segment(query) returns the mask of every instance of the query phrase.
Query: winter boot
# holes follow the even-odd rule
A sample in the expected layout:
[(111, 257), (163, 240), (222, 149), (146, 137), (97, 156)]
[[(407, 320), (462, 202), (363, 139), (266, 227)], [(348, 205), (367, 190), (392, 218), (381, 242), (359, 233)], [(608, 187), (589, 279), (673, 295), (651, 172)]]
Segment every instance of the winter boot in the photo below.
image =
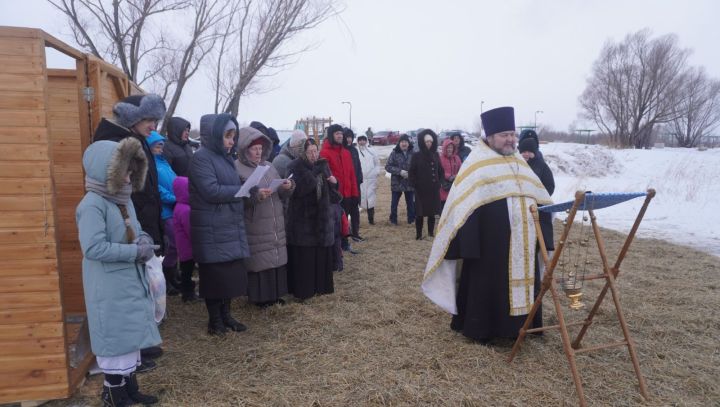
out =
[(420, 217), (419, 217), (415, 219), (416, 235), (416, 240), (422, 240), (423, 219), (424, 218)]
[(368, 208), (367, 210), (368, 222), (370, 225), (374, 225), (374, 215), (375, 213), (374, 208)]
[(225, 327), (233, 331), (238, 332), (242, 332), (248, 329), (244, 324), (239, 322), (232, 317), (230, 312), (231, 304), (231, 299), (226, 299), (222, 300), (221, 311), (221, 315), (222, 321)]
[(213, 335), (222, 336), (228, 332), (223, 322), (221, 310), (223, 304), (221, 299), (205, 299), (206, 305), (208, 312), (209, 317), (208, 328), (208, 334)]
[(125, 387), (128, 395), (130, 399), (136, 403), (139, 403), (143, 405), (149, 405), (157, 403), (160, 400), (155, 396), (142, 394), (139, 390), (139, 386), (136, 375), (134, 372), (124, 378), (126, 382)]
[(189, 261), (180, 262), (181, 285), (182, 301), (185, 303), (197, 302), (199, 299), (195, 292), (195, 283), (192, 279), (192, 276), (195, 264), (194, 260), (187, 260)]
[(106, 374), (101, 397), (103, 407), (121, 407), (130, 406), (135, 403), (130, 399), (121, 375), (112, 375)]
[(434, 237), (434, 230), (435, 222), (435, 218), (434, 216), (430, 216), (429, 218), (428, 216), (428, 234), (430, 237)]

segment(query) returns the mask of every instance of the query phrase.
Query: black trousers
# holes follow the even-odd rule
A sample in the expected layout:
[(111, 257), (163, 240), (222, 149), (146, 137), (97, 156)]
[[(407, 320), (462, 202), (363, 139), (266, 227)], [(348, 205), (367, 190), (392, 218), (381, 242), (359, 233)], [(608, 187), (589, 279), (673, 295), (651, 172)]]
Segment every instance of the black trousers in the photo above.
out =
[(359, 226), (360, 222), (359, 205), (359, 197), (349, 197), (347, 198), (342, 198), (341, 205), (346, 214), (350, 216), (350, 230), (352, 236), (359, 236)]
[[(423, 222), (424, 217), (419, 216), (415, 218), (416, 233), (417, 237), (422, 236)], [(434, 232), (435, 218), (434, 216), (428, 216), (428, 235), (430, 236), (434, 236)]]

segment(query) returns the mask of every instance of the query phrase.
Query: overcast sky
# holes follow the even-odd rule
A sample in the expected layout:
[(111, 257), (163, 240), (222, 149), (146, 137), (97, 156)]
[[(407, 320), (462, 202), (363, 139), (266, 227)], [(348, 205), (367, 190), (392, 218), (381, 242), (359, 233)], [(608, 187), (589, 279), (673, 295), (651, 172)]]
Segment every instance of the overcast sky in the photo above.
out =
[[(552, 0), (540, 1), (519, 0), (495, 1), (463, 0), (348, 0), (345, 12), (300, 38), (300, 43), (318, 45), (288, 69), (261, 84), (269, 92), (249, 96), (240, 104), (239, 122), (258, 120), (277, 129), (291, 129), (296, 119), (309, 115), (330, 116), (337, 122), (348, 123), (348, 106), (341, 101), (352, 101), (352, 122), (356, 131), (372, 126), (374, 130), (389, 129), (404, 131), (427, 126), (438, 130), (456, 128), (475, 130), (483, 101), (483, 110), (506, 105), (515, 106), (517, 125), (532, 124), (536, 110), (538, 123), (564, 130), (579, 117), (578, 97), (583, 90), (593, 62), (607, 39), (621, 40), (626, 34), (648, 27), (656, 34), (676, 33), (682, 46), (692, 49), (691, 64), (704, 66), (712, 77), (720, 78), (720, 54), (718, 50), (720, 5), (719, 1), (619, 0), (589, 1)], [(0, 0), (0, 24), (40, 28), (72, 44), (67, 24), (59, 12), (42, 0)], [(197, 125), (200, 115), (212, 112), (212, 94), (205, 73), (198, 73), (184, 95), (177, 112)], [(595, 128), (594, 124), (577, 121), (580, 127)]]

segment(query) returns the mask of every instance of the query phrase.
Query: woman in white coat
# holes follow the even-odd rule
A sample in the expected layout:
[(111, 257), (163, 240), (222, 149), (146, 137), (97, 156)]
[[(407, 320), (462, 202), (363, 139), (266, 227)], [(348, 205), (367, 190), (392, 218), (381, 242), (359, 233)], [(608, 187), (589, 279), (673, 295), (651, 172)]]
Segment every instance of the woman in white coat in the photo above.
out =
[(368, 143), (368, 139), (364, 134), (357, 137), (358, 150), (363, 176), (363, 181), (360, 187), (360, 204), (362, 208), (366, 210), (369, 224), (374, 226), (374, 211), (376, 200), (377, 178), (383, 168), (380, 165), (379, 159), (376, 153)]

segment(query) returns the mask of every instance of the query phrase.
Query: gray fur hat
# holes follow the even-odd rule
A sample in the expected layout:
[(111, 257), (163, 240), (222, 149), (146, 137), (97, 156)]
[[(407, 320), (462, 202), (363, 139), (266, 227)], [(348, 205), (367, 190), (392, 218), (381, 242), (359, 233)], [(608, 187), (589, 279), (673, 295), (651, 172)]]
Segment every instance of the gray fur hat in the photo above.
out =
[(163, 100), (159, 95), (153, 94), (145, 95), (134, 95), (124, 98), (114, 105), (113, 112), (117, 123), (129, 129), (134, 125), (144, 119), (149, 119), (160, 120), (164, 117), (166, 110), (165, 104)]

